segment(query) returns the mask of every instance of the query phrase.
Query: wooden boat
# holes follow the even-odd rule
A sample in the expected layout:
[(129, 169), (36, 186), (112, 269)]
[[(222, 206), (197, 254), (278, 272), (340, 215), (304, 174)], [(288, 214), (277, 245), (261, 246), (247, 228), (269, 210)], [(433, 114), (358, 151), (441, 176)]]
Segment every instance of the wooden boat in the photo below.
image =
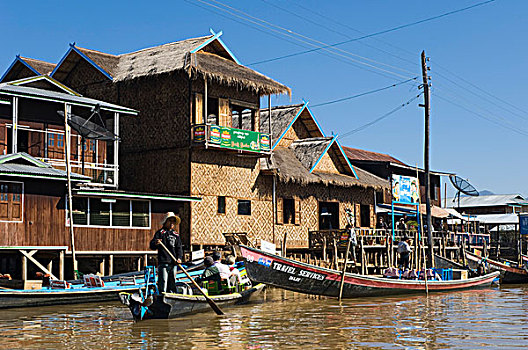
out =
[(140, 282), (136, 284), (128, 284), (122, 285), (118, 282), (107, 282), (104, 286), (96, 287), (88, 287), (84, 285), (72, 285), (68, 288), (60, 288), (44, 287), (40, 289), (31, 290), (0, 289), (0, 309), (6, 308), (43, 306), (72, 304), (107, 301), (117, 301), (120, 292), (130, 291), (134, 291), (144, 287), (144, 282)]
[(500, 282), (504, 284), (511, 284), (528, 283), (528, 271), (521, 267), (513, 266), (497, 261), (488, 258), (484, 258), (468, 251), (466, 251), (466, 258), (471, 268), (477, 268), (479, 264), (483, 263), (488, 266), (491, 271), (500, 271)]
[(434, 253), (435, 267), (440, 268), (448, 268), (464, 270), (468, 270), (468, 268), (464, 266), (463, 265), (441, 256)]
[[(300, 262), (268, 253), (246, 246), (240, 246), (241, 252), (245, 260), (247, 274), (251, 280), (302, 293), (338, 297), (341, 278), (341, 272)], [(347, 298), (417, 293), (425, 293), (425, 280), (409, 280), (395, 279), (346, 273), (344, 281), (343, 298)], [(483, 276), (461, 280), (438, 281), (434, 280), (427, 280), (428, 289), (431, 292), (437, 292), (484, 287), (488, 287), (499, 274), (497, 271)]]
[[(171, 319), (203, 312), (212, 312), (210, 306), (204, 297), (200, 294), (188, 295), (190, 294), (164, 293), (160, 295), (153, 295), (152, 300), (145, 302), (138, 294), (122, 293), (120, 295), (121, 302), (129, 307), (134, 318), (137, 321), (149, 319)], [(263, 290), (265, 286), (264, 284), (258, 284), (242, 291), (228, 294), (214, 295), (208, 296), (221, 308), (247, 303), (253, 297)], [(141, 308), (146, 308), (143, 312)]]
[[(119, 293), (126, 292), (134, 292), (145, 288), (145, 280), (150, 279), (155, 280), (155, 276), (150, 272), (150, 278), (146, 271), (138, 271), (102, 277), (94, 276), (95, 279), (101, 281), (90, 285), (84, 280), (58, 281), (49, 281), (53, 285), (35, 289), (20, 289), (0, 288), (0, 309), (6, 308), (27, 307), (73, 304), (110, 301), (119, 301)], [(198, 264), (194, 264), (190, 263), (185, 265), (191, 276), (196, 276), (201, 275), (203, 268), (203, 262)], [(179, 273), (176, 278), (180, 279), (185, 277), (184, 273)]]

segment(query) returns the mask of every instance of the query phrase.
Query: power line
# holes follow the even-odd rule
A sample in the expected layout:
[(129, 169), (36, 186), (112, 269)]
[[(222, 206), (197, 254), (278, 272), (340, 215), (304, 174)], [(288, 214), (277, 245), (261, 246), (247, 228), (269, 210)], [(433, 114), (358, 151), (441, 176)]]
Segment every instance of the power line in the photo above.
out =
[(419, 77), (415, 77), (394, 84), (373, 90), (358, 94), (338, 99), (330, 101), (317, 104), (311, 105), (311, 108), (316, 108), (318, 107), (336, 103), (341, 102), (363, 96), (378, 92), (404, 84), (416, 79)]
[[(348, 56), (355, 56), (361, 59), (403, 71), (407, 71), (406, 70), (396, 67), (361, 56), (339, 48), (335, 49), (327, 49), (332, 46), (294, 31), (274, 24), (251, 15), (245, 12), (224, 4), (216, 0), (208, 0), (220, 5), (219, 6), (204, 0), (194, 0), (208, 6), (212, 7), (253, 24), (259, 26), (301, 42), (311, 46), (328, 52), (335, 55), (340, 56), (357, 63), (375, 69), (403, 78), (408, 78), (408, 76), (404, 76), (400, 74), (357, 59)], [(234, 11), (243, 14), (244, 16), (237, 15)], [(309, 41), (315, 42), (321, 45), (315, 44)], [(331, 50), (336, 50), (343, 53), (336, 52)], [(226, 8), (219, 7), (221, 6)]]
[(509, 126), (505, 124), (499, 122), (491, 118), (485, 116), (472, 110), (465, 107), (446, 98), (444, 98), (436, 93), (433, 93), (434, 96), (446, 102), (456, 106), (466, 111), (475, 115), (480, 118), (484, 119), (496, 125), (509, 130), (517, 133), (523, 136), (528, 136), (528, 133), (524, 131), (514, 127)]
[(403, 103), (397, 107), (381, 116), (363, 125), (344, 134), (337, 136), (341, 139), (350, 136), (371, 126), (375, 124), (388, 117), (394, 113), (408, 105), (413, 101), (419, 98), (423, 93), (424, 92), (420, 92), (420, 93), (409, 100), (407, 102)]
[(254, 65), (271, 62), (304, 54), (314, 52), (319, 50), (338, 46), (355, 41), (361, 40), (375, 36), (391, 32), (405, 28), (413, 26), (426, 22), (434, 20), (461, 12), (466, 11), (473, 8), (487, 4), (496, 1), (494, 0), (489, 0), (483, 2), (472, 5), (467, 7), (452, 11), (448, 12), (421, 20), (384, 30), (369, 34), (356, 38), (351, 39), (339, 42), (325, 46), (304, 51), (290, 54), (282, 56), (269, 59), (263, 60), (249, 64), (249, 66)]

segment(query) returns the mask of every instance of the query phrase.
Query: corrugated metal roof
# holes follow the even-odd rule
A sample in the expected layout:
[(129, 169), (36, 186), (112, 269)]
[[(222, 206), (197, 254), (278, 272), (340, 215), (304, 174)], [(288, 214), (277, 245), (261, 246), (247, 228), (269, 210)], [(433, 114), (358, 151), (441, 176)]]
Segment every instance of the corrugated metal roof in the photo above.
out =
[(483, 224), (517, 224), (519, 223), (519, 219), (518, 214), (485, 214), (481, 215), (476, 215), (476, 220)]
[[(26, 153), (23, 152), (19, 153), (0, 156), (0, 176), (27, 177), (46, 179), (67, 180), (67, 175), (66, 171), (54, 168), (50, 165), (35, 158)], [(72, 172), (71, 177), (74, 181), (87, 182), (91, 180), (90, 177), (74, 173)]]
[[(528, 201), (523, 197), (519, 194), (506, 194), (502, 195), (486, 195), (473, 197), (471, 196), (460, 196), (460, 207), (477, 207), (496, 206), (519, 205), (528, 205)], [(446, 203), (447, 207), (454, 208), (459, 208), (458, 198), (450, 197), (452, 198), (447, 198)]]
[(4, 95), (24, 97), (72, 104), (73, 105), (88, 107), (94, 107), (98, 105), (102, 109), (114, 112), (117, 112), (135, 115), (138, 114), (138, 111), (128, 108), (98, 100), (84, 97), (71, 95), (65, 93), (23, 86), (17, 86), (6, 83), (2, 83), (0, 86), (0, 94)]

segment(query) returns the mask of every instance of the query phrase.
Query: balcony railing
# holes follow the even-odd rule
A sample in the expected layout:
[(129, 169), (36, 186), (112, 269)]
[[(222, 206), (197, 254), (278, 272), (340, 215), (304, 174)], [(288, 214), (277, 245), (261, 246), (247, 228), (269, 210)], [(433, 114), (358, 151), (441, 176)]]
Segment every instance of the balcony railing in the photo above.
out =
[[(84, 173), (83, 170), (82, 163), (78, 161), (71, 161), (71, 171), (78, 174), (82, 174), (91, 178), (91, 182), (110, 187), (117, 187), (118, 165), (109, 164), (91, 163), (85, 162), (84, 167)], [(43, 161), (48, 163), (57, 169), (66, 170), (66, 164), (64, 160), (57, 159), (41, 158)]]
[(270, 144), (271, 140), (269, 134), (227, 127), (211, 124), (197, 124), (192, 127), (192, 139), (194, 144), (202, 144), (206, 147), (220, 148), (232, 150), (245, 153), (251, 153), (267, 155), (271, 153), (271, 148)]

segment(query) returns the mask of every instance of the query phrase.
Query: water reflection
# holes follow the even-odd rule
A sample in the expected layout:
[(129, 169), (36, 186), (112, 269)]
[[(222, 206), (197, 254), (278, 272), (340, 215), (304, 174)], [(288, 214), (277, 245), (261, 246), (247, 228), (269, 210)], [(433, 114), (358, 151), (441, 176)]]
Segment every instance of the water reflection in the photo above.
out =
[(280, 290), (269, 290), (263, 299), (252, 304), (225, 310), (228, 314), (222, 318), (210, 313), (174, 320), (152, 320), (134, 323), (127, 309), (116, 303), (6, 310), (0, 313), (0, 348), (97, 348), (106, 347), (123, 348), (200, 349), (213, 347), (221, 349), (295, 349), (304, 348), (335, 349), (370, 348), (399, 349), (403, 348), (424, 349), (528, 348), (528, 287), (514, 286), (500, 289), (488, 289), (432, 295), (428, 298), (422, 295), (403, 297), (354, 299), (340, 303), (333, 299), (310, 297)]

